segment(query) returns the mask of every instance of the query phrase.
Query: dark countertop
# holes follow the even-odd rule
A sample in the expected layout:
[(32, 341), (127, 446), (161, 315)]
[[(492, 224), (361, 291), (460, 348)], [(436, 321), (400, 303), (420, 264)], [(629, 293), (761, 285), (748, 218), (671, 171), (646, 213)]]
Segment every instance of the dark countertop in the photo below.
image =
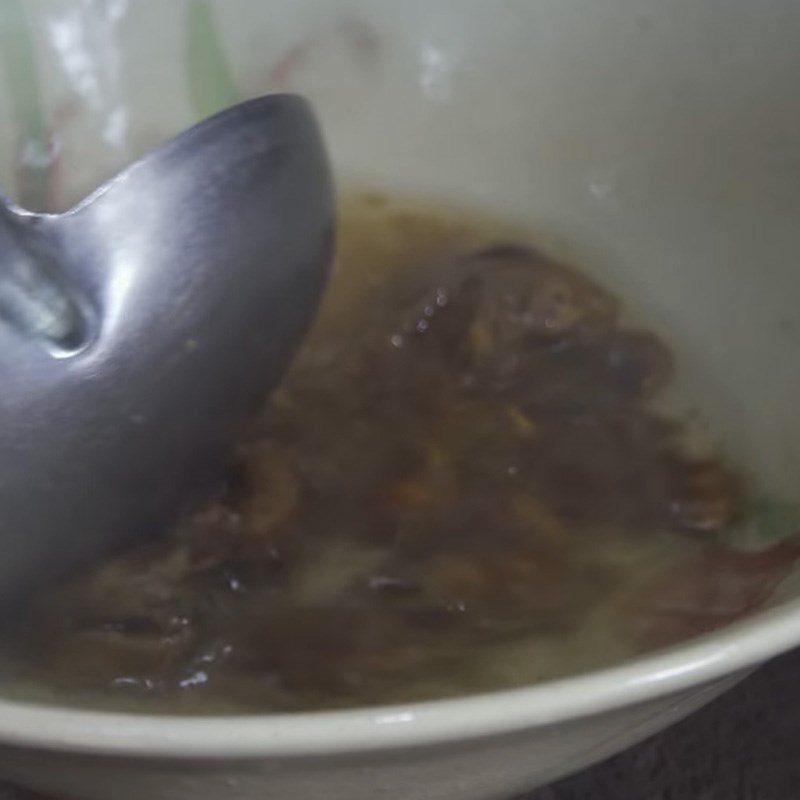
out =
[[(590, 770), (515, 800), (800, 800), (800, 653), (800, 649), (767, 665), (734, 689), (691, 717), (640, 745)], [(0, 787), (0, 800), (45, 800), (26, 793)]]
[(764, 667), (731, 691), (689, 718), (638, 746), (594, 768), (517, 800), (800, 800), (800, 654), (799, 650), (782, 657)]

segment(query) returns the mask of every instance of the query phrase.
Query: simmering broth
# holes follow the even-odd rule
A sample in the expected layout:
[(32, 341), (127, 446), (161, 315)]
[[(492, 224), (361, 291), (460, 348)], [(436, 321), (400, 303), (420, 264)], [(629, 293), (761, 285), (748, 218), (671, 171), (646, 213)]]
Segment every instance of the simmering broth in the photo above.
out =
[(290, 375), (241, 444), (219, 493), (180, 522), (170, 537), (107, 561), (38, 598), (23, 625), (6, 634), (16, 682), (65, 700), (153, 711), (290, 711), (437, 697), (521, 685), (599, 666), (718, 627), (743, 615), (764, 600), (800, 554), (790, 542), (760, 553), (737, 552), (729, 542), (745, 510), (745, 488), (717, 455), (699, 448), (684, 423), (657, 410), (654, 403), (673, 375), (672, 354), (655, 334), (622, 324), (620, 300), (587, 277), (540, 254), (523, 233), (483, 218), (362, 193), (342, 205), (338, 267), (321, 315)]

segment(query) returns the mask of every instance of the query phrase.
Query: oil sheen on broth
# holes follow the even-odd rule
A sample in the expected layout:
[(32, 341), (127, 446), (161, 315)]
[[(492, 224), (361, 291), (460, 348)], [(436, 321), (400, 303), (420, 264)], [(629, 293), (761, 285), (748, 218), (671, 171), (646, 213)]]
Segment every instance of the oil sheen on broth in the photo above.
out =
[(585, 276), (543, 256), (520, 233), (481, 218), (362, 193), (342, 205), (338, 267), (320, 318), (291, 374), (242, 443), (217, 495), (179, 523), (170, 538), (110, 560), (41, 596), (13, 641), (16, 683), (66, 701), (153, 711), (291, 711), (438, 697), (521, 685), (596, 667), (721, 625), (752, 609), (778, 580), (790, 558), (737, 553), (725, 541), (742, 510), (738, 482), (718, 459), (691, 452), (683, 425), (655, 411), (652, 401), (672, 377), (672, 353), (653, 333), (621, 325), (619, 300)]

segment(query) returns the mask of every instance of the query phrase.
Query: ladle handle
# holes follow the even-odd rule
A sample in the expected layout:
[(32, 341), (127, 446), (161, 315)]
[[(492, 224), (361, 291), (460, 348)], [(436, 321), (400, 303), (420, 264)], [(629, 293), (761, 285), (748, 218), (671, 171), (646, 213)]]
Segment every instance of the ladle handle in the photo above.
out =
[(25, 231), (27, 219), (0, 203), (0, 318), (24, 335), (54, 344), (61, 345), (75, 338), (81, 326), (81, 312), (54, 276), (45, 254), (36, 252), (28, 243)]

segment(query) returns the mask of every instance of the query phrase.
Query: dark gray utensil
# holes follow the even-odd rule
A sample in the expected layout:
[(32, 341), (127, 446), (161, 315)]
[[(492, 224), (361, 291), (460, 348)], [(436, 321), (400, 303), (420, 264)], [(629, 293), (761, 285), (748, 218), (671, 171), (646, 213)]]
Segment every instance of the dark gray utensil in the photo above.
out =
[(326, 277), (332, 246), (333, 204), (328, 168), (319, 132), (306, 102), (294, 96), (276, 95), (238, 105), (185, 132), (123, 172), (74, 209), (62, 215), (35, 215), (0, 201), (0, 603), (40, 581), (129, 540), (163, 530), (192, 492), (207, 485), (217, 474), (225, 451), (268, 390), (277, 384), (313, 314)]

